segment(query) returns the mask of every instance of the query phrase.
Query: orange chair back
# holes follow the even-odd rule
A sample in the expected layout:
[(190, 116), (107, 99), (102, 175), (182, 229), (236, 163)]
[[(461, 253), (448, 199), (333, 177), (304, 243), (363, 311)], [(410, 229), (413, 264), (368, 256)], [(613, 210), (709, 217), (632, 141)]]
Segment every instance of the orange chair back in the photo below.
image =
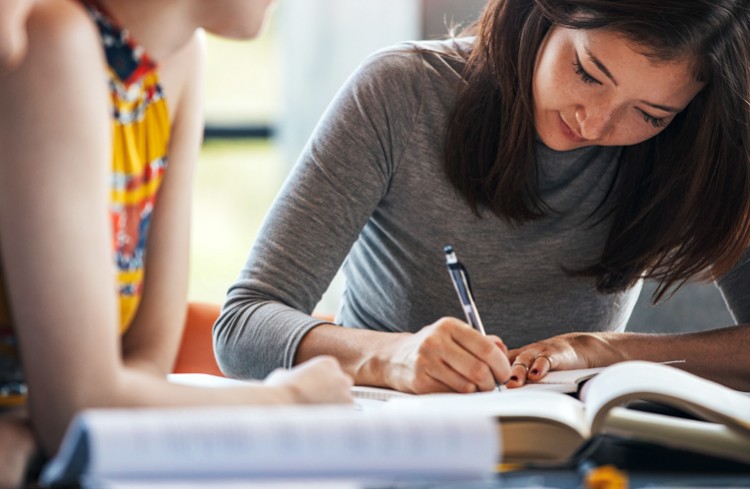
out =
[(186, 322), (180, 346), (173, 371), (175, 373), (202, 373), (223, 376), (214, 355), (212, 337), (212, 327), (220, 312), (220, 306), (216, 304), (192, 302), (188, 306)]
[[(212, 338), (212, 327), (220, 313), (221, 307), (217, 304), (194, 302), (188, 303), (186, 322), (180, 346), (173, 371), (175, 373), (202, 373), (223, 376), (215, 357)], [(333, 322), (333, 315), (315, 314), (314, 316), (328, 322)]]

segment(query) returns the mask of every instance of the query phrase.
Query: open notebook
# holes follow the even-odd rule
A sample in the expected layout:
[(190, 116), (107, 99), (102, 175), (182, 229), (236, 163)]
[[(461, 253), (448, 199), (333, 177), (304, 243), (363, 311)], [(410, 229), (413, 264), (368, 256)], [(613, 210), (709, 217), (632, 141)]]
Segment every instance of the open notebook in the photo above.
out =
[[(521, 392), (538, 391), (549, 391), (563, 393), (577, 393), (582, 383), (590, 379), (605, 369), (603, 368), (591, 368), (589, 369), (581, 369), (562, 371), (554, 371), (550, 372), (542, 379), (538, 382), (534, 383), (530, 383), (518, 388), (510, 389), (506, 387), (501, 387), (501, 391)], [(398, 397), (406, 397), (415, 395), (384, 388), (365, 386), (354, 386), (352, 389), (353, 396), (358, 399), (385, 401)]]
[[(539, 382), (512, 389), (502, 387), (501, 390), (523, 392), (540, 390), (564, 393), (576, 393), (583, 382), (590, 379), (603, 370), (603, 368), (584, 369), (561, 371), (553, 371), (549, 373)], [(353, 386), (352, 394), (358, 404), (364, 409), (378, 408), (381, 401), (385, 401), (397, 397), (406, 397), (414, 395), (385, 388), (366, 386)], [(238, 380), (206, 374), (188, 374), (170, 374), (168, 378), (171, 382), (204, 387), (217, 387), (234, 386), (256, 381)]]

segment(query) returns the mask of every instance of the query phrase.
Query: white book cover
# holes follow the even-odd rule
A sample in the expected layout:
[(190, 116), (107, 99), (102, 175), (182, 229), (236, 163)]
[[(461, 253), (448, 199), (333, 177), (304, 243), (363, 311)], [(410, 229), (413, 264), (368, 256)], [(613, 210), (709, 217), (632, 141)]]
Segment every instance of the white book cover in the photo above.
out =
[(222, 477), (250, 480), (268, 478), (304, 478), (473, 479), (491, 476), (499, 460), (500, 447), (493, 418), (477, 416), (466, 417), (457, 413), (410, 413), (381, 412), (363, 413), (352, 406), (276, 407), (223, 408), (103, 409), (86, 411), (74, 420), (57, 455), (44, 470), (42, 480), (46, 484), (98, 480), (133, 480), (184, 479)]

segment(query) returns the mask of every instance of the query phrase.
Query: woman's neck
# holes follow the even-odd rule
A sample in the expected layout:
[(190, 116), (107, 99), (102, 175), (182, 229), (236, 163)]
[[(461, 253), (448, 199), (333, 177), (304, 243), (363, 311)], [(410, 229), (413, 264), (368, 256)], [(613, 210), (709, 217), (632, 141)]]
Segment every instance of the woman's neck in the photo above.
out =
[(148, 53), (151, 58), (158, 62), (163, 60), (186, 44), (192, 36), (198, 27), (191, 14), (191, 2), (184, 0), (97, 0), (109, 12), (120, 27), (127, 29), (134, 38)]

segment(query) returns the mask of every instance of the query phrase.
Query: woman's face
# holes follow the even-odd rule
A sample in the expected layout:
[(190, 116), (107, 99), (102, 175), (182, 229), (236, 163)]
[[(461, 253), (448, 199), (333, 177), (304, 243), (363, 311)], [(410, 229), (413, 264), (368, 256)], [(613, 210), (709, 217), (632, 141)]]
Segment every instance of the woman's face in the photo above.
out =
[(268, 12), (275, 0), (200, 0), (201, 10), (198, 14), (201, 26), (209, 32), (225, 37), (241, 39), (247, 39), (255, 37), (261, 32), (265, 24)]
[(533, 79), (534, 115), (537, 134), (546, 145), (554, 150), (565, 151), (592, 145), (615, 146), (633, 145), (652, 137), (662, 131), (702, 88), (703, 84), (694, 79), (689, 58), (667, 61), (653, 60), (633, 49), (635, 45), (614, 32), (601, 30), (576, 30), (553, 26), (547, 35), (538, 52)]

